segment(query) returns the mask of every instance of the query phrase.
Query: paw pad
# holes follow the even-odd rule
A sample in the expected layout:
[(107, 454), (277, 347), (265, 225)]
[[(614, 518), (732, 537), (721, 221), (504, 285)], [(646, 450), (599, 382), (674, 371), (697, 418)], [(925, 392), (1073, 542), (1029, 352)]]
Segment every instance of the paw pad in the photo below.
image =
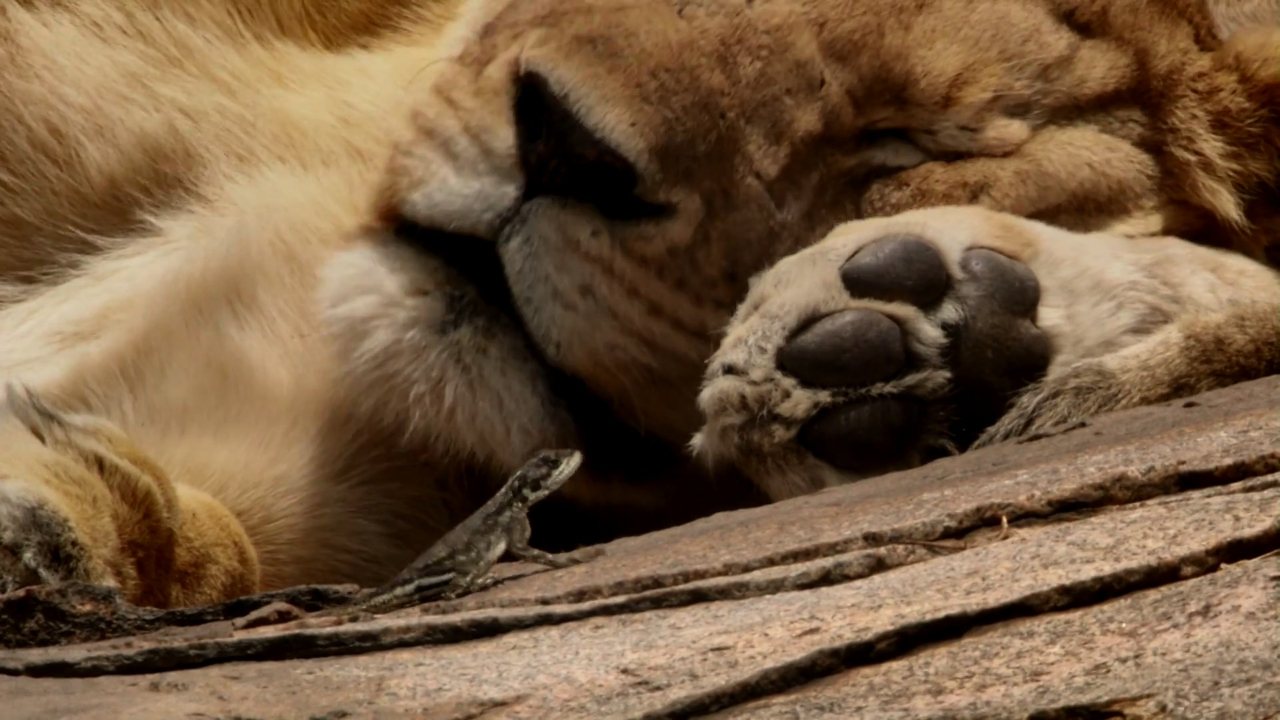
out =
[[(967, 446), (1006, 409), (1014, 393), (1042, 376), (1052, 355), (1048, 340), (1033, 322), (1041, 294), (1037, 278), (1026, 265), (987, 248), (968, 248), (959, 256), (957, 276), (953, 277), (939, 248), (916, 234), (895, 234), (879, 238), (856, 250), (839, 268), (841, 284), (852, 299), (908, 303), (928, 315), (949, 299), (954, 309), (937, 322), (948, 340), (942, 361), (951, 374), (951, 394), (931, 406), (946, 418), (946, 442)], [(809, 388), (869, 389), (927, 365), (928, 359), (910, 355), (906, 328), (878, 310), (859, 308), (835, 312), (808, 323), (790, 337), (777, 353), (777, 367)], [(901, 391), (887, 396), (862, 397), (821, 409), (799, 430), (798, 441), (814, 456), (839, 469), (864, 474), (907, 463), (906, 457), (939, 438), (922, 438), (931, 419), (929, 402)]]
[(1008, 314), (1033, 318), (1040, 299), (1039, 283), (1033, 272), (1025, 265), (992, 250), (980, 248), (965, 251), (960, 262), (960, 267), (974, 286), (981, 288), (985, 297)]
[(935, 248), (923, 238), (913, 235), (895, 235), (879, 239), (860, 249), (840, 267), (841, 280), (851, 296), (858, 298), (904, 302), (923, 308), (935, 306), (943, 297), (948, 289), (950, 278), (945, 263)]
[(813, 246), (783, 260), (757, 280), (710, 364), (700, 404), (709, 419), (697, 442), (709, 456), (730, 456), (774, 497), (786, 497), (821, 486), (909, 467), (969, 446), (1005, 412), (1020, 391), (1043, 376), (1053, 355), (1050, 341), (1036, 323), (1041, 285), (1033, 269), (1016, 258), (1022, 245), (1005, 245), (1008, 228), (993, 229), (994, 249), (982, 242), (993, 220), (982, 210), (951, 208), (889, 219), (849, 223)]
[(909, 398), (873, 398), (868, 400), (830, 407), (821, 411), (800, 430), (799, 440), (802, 446), (829, 464), (839, 468), (865, 474), (890, 470), (900, 465), (917, 443), (917, 429), (926, 418), (926, 409), (922, 403)]
[(1033, 323), (1040, 297), (1039, 284), (1033, 272), (1024, 264), (988, 249), (977, 248), (966, 251), (961, 258), (960, 267), (966, 277), (957, 289), (956, 296), (964, 311), (959, 321), (945, 328), (950, 341), (946, 360), (953, 373), (953, 409), (951, 432), (954, 441), (961, 447), (967, 447), (1005, 412), (1017, 392), (1042, 377), (1052, 357), (1052, 348), (1046, 335)]
[(862, 386), (886, 380), (900, 372), (907, 362), (902, 331), (896, 323), (884, 315), (875, 311), (856, 309), (828, 315), (802, 329), (779, 351), (778, 362), (780, 368), (810, 386), (817, 387)]

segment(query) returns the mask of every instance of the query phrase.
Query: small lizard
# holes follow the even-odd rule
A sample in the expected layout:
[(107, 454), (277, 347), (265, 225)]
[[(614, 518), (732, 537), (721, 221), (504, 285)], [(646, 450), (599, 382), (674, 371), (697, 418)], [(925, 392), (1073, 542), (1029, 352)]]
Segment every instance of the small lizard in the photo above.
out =
[(556, 490), (577, 471), (582, 461), (582, 454), (575, 450), (542, 450), (518, 470), (495, 495), (478, 510), (443, 536), (397, 576), (366, 599), (358, 601), (346, 609), (381, 613), (433, 598), (449, 599), (489, 587), (498, 582), (494, 577), (483, 577), (506, 551), (518, 559), (557, 568), (578, 564), (594, 557), (570, 557), (554, 555), (528, 546), (531, 530), (527, 515), (530, 507)]

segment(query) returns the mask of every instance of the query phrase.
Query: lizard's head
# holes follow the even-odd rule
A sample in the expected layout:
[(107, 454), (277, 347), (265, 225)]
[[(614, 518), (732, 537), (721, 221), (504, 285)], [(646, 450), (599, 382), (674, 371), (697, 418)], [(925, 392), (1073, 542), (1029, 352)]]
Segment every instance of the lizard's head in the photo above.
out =
[(559, 449), (555, 450), (542, 450), (519, 471), (520, 479), (515, 486), (516, 499), (527, 508), (545, 498), (564, 484), (581, 466), (583, 458), (582, 453), (576, 450)]

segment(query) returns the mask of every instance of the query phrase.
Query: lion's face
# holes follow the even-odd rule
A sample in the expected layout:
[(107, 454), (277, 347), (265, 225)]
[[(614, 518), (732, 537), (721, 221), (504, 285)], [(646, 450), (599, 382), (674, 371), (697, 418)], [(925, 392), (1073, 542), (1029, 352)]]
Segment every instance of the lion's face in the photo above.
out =
[(836, 223), (859, 217), (862, 194), (874, 180), (932, 159), (1013, 153), (1056, 107), (1079, 99), (1061, 90), (1097, 95), (1123, 79), (1124, 57), (1116, 67), (1076, 68), (1082, 38), (1041, 4), (1015, 0), (975, 3), (956, 0), (902, 4), (900, 0), (761, 0), (740, 2), (724, 0), (523, 0), (480, 10), (460, 36), (458, 53), (426, 70), (411, 131), (392, 161), (382, 198), (384, 217), (462, 236), (454, 242), (494, 244), (518, 316), (549, 363), (580, 378), (630, 423), (678, 442), (699, 425), (694, 400), (703, 365), (751, 277), (784, 255), (818, 239)]

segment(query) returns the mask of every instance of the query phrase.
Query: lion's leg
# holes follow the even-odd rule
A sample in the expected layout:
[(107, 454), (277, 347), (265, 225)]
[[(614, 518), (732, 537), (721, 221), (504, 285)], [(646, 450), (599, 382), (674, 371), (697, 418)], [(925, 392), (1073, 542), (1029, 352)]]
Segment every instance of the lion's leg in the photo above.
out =
[[(7, 568), (7, 585), (79, 580), (120, 585), (129, 597), (153, 604), (204, 602), (307, 582), (381, 582), (396, 572), (491, 493), (506, 474), (539, 448), (576, 445), (575, 428), (546, 385), (542, 370), (517, 333), (447, 266), (395, 242), (306, 257), (320, 264), (330, 254), (321, 285), (293, 295), (272, 281), (298, 282), (298, 275), (257, 236), (243, 238), (259, 251), (221, 235), (237, 248), (177, 250), (171, 267), (157, 257), (115, 286), (126, 295), (161, 275), (163, 303), (149, 304), (146, 313), (91, 325), (115, 328), (115, 335), (75, 344), (61, 362), (20, 372), (60, 406), (88, 412), (57, 424), (78, 429), (73, 442), (50, 448), (34, 442), (6, 444), (0, 459), (9, 492), (8, 537), (17, 548), (51, 545), (44, 561)], [(108, 474), (75, 459), (109, 435), (129, 460)], [(46, 540), (40, 524), (57, 530), (58, 543)], [(213, 224), (197, 228), (219, 238)], [(100, 419), (113, 419), (129, 438)]]
[[(974, 446), (983, 446), (1055, 427), (1068, 426), (1105, 411), (1167, 401), (1280, 372), (1280, 290), (1259, 288), (1260, 283), (1248, 283), (1263, 291), (1252, 297), (1243, 291), (1239, 302), (1226, 307), (1191, 309), (1132, 345), (1058, 369), (1022, 393), (1003, 417), (983, 433)], [(1214, 278), (1222, 291), (1228, 291), (1229, 277)]]
[(1207, 0), (1206, 6), (1215, 24), (1215, 29), (1219, 37), (1225, 39), (1238, 30), (1244, 28), (1256, 27), (1261, 28), (1274, 28), (1280, 25), (1280, 8), (1274, 0)]
[(242, 526), (224, 506), (199, 490), (174, 483), (114, 425), (97, 418), (67, 414), (54, 409), (29, 389), (9, 386), (1, 429), (5, 450), (0, 456), (0, 592), (28, 585), (79, 581), (118, 587), (127, 601), (142, 605), (166, 607), (213, 603), (257, 591), (259, 580), (257, 557)]
[(705, 457), (738, 465), (775, 499), (920, 463), (971, 444), (988, 428), (985, 443), (1123, 407), (1176, 397), (1280, 371), (1280, 284), (1271, 270), (1246, 258), (1171, 238), (1132, 239), (1100, 234), (1076, 234), (1017, 217), (970, 207), (930, 209), (842, 225), (819, 243), (780, 262), (756, 280), (711, 362), (699, 403), (708, 419), (696, 443)]
[[(996, 123), (979, 124), (957, 137), (907, 130), (915, 143), (940, 157), (871, 182), (861, 199), (862, 217), (884, 217), (926, 207), (970, 204), (1043, 221), (1070, 230), (1143, 236), (1170, 234), (1236, 250), (1258, 260), (1266, 257), (1275, 233), (1256, 231), (1274, 224), (1275, 179), (1280, 162), (1280, 60), (1280, 29), (1273, 23), (1254, 26), (1248, 2), (1240, 4), (1239, 28), (1218, 49), (1188, 66), (1185, 79), (1168, 87), (1158, 109), (1150, 107), (1111, 108), (1104, 112), (1082, 109), (1069, 126), (1050, 125), (1039, 128), (1015, 146), (985, 153), (964, 140)], [(1082, 79), (1101, 71), (1086, 62), (1080, 71)], [(944, 114), (937, 123), (945, 127), (949, 120)]]
[[(253, 172), (266, 164), (319, 162), (352, 167), (385, 160), (392, 132), (402, 123), (400, 107), (406, 86), (436, 58), (435, 37), (446, 24), (456, 0), (398, 0), (201, 0), (196, 2), (85, 0), (73, 3), (39, 2), (0, 3), (0, 258), (0, 278), (9, 281), (18, 273), (38, 275), (77, 256), (99, 254), (121, 243), (101, 239), (139, 237), (149, 233), (151, 215), (204, 197), (207, 184)], [(327, 50), (366, 43), (401, 25), (416, 36), (414, 42), (395, 43), (392, 50), (348, 53)], [(323, 78), (323, 82), (299, 82), (299, 78)]]
[(1114, 230), (1107, 226), (1118, 220), (1139, 224), (1132, 231), (1149, 234), (1160, 229), (1158, 210), (1149, 203), (1156, 194), (1159, 170), (1153, 158), (1124, 139), (1087, 126), (1043, 129), (1010, 155), (998, 157), (972, 157), (946, 162), (928, 162), (874, 182), (862, 199), (864, 217), (885, 217), (914, 209), (951, 205), (975, 205), (1024, 217), (1032, 217), (1078, 231)]

